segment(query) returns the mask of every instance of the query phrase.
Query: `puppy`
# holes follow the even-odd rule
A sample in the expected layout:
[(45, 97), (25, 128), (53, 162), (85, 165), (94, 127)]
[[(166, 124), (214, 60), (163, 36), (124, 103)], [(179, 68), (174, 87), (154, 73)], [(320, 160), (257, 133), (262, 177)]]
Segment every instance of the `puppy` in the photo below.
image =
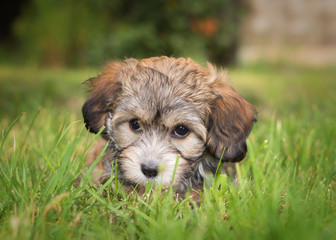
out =
[(202, 67), (190, 59), (162, 57), (154, 57), (138, 61), (134, 59), (128, 59), (122, 62), (114, 62), (106, 64), (104, 71), (96, 77), (88, 80), (91, 95), (85, 103), (82, 109), (85, 124), (88, 130), (93, 133), (98, 133), (101, 128), (105, 127), (101, 135), (103, 139), (95, 145), (88, 159), (88, 163), (92, 163), (108, 141), (107, 150), (96, 168), (94, 173), (101, 172), (93, 178), (95, 183), (102, 182), (108, 178), (114, 171), (115, 162), (118, 161), (118, 178), (123, 181), (125, 186), (133, 186), (144, 187), (148, 181), (165, 186), (173, 185), (175, 191), (183, 193), (189, 188), (201, 188), (207, 172), (215, 173), (220, 160), (226, 163), (240, 162), (244, 157), (247, 151), (246, 140), (256, 119), (256, 112), (254, 107), (245, 100), (229, 85), (226, 73), (217, 69), (208, 62), (207, 67)]

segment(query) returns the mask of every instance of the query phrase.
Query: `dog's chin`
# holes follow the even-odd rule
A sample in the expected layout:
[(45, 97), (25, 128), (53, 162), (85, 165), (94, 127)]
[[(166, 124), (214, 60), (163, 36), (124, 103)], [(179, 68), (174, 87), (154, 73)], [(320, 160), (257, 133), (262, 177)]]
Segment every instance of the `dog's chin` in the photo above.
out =
[[(121, 179), (124, 189), (130, 192), (134, 190), (137, 191), (138, 194), (144, 194), (147, 186), (154, 188), (158, 187), (162, 190), (164, 190), (168, 189), (171, 185), (172, 184), (164, 185), (161, 183), (162, 182), (156, 179), (148, 178), (146, 182), (139, 183), (132, 181), (128, 179)], [(172, 186), (173, 191), (176, 193), (184, 194), (188, 186), (185, 185), (180, 183), (176, 183), (174, 182)]]
[[(134, 186), (139, 186), (144, 187), (149, 183), (156, 185), (160, 185), (164, 187), (168, 187), (171, 185), (172, 181), (172, 177), (170, 176), (165, 176), (169, 174), (161, 173), (157, 175), (159, 176), (153, 177), (148, 177), (141, 173), (141, 171), (137, 172), (136, 174), (133, 170), (132, 174), (125, 175), (125, 171), (124, 174), (121, 174), (120, 179), (126, 183), (126, 184)], [(173, 185), (177, 185), (177, 180), (175, 179), (173, 183)]]
[(163, 187), (169, 187), (169, 183), (168, 185), (163, 185), (159, 179), (157, 177), (153, 178), (147, 178), (143, 181), (138, 181), (138, 182), (131, 179), (121, 177), (119, 180), (125, 185), (126, 185), (138, 188), (144, 188), (148, 185), (152, 185), (155, 186), (159, 185)]

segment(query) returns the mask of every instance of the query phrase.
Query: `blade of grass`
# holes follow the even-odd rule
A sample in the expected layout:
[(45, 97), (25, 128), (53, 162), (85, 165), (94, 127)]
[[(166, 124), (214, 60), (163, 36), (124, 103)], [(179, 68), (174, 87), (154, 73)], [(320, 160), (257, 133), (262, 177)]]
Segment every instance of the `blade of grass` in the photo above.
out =
[(222, 160), (226, 149), (224, 147), (224, 149), (219, 160), (219, 162), (216, 169), (215, 174), (215, 181), (217, 184), (219, 176), (221, 173), (223, 166), (224, 162)]
[(2, 153), (3, 147), (7, 137), (8, 137), (8, 135), (11, 130), (17, 122), (23, 115), (25, 113), (20, 113), (18, 117), (17, 116), (13, 122), (12, 122), (8, 128), (4, 133), (2, 137), (2, 141), (0, 149), (0, 153)]
[(170, 186), (170, 191), (172, 191), (172, 189), (176, 173), (178, 164), (179, 163), (180, 155), (178, 154), (176, 158), (176, 159), (173, 172), (172, 178)]
[(40, 106), (36, 111), (35, 114), (34, 114), (30, 124), (26, 132), (25, 137), (24, 137), (20, 146), (20, 149), (22, 149), (24, 145), (31, 130), (41, 110)]

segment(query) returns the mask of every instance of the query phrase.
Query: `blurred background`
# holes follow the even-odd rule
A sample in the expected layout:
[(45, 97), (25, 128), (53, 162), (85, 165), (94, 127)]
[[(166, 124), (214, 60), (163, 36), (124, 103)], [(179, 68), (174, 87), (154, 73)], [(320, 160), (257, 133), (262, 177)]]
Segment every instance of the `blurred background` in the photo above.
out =
[(80, 109), (87, 95), (85, 86), (81, 85), (83, 81), (98, 74), (105, 62), (130, 57), (141, 58), (164, 55), (179, 57), (190, 57), (201, 64), (210, 61), (220, 66), (229, 67), (229, 75), (236, 90), (257, 107), (261, 117), (266, 113), (279, 112), (282, 105), (286, 112), (300, 109), (320, 103), (319, 106), (326, 106), (328, 99), (335, 95), (336, 59), (336, 0), (330, 0), (149, 0), (145, 1), (125, 0), (12, 0), (2, 2), (0, 19), (0, 119), (12, 119), (22, 112), (33, 112), (40, 107), (49, 107), (58, 115), (68, 111), (74, 112), (76, 120), (81, 118)]
[(246, 11), (245, 5), (242, 1), (224, 0), (211, 0), (207, 1), (195, 0), (178, 1), (174, 0), (153, 0), (147, 1), (125, 0), (58, 0), (16, 0), (6, 2), (6, 7), (2, 8), (1, 45), (2, 61), (10, 60), (15, 62), (20, 61), (49, 66), (74, 66), (99, 65), (108, 60), (118, 58), (132, 57), (141, 58), (160, 55), (179, 56), (188, 56), (200, 59), (209, 59), (214, 62), (226, 64), (235, 61), (238, 43), (238, 23)]
[(0, 63), (20, 63), (47, 66), (64, 66), (68, 67), (85, 66), (98, 66), (111, 59), (130, 57), (141, 58), (160, 55), (179, 56), (187, 56), (203, 62), (208, 60), (224, 66), (244, 61), (253, 61), (261, 59), (272, 60), (292, 60), (310, 64), (326, 64), (336, 62), (336, 1), (332, 0), (203, 0), (151, 0), (145, 1), (123, 0), (13, 0), (2, 2), (0, 18)]
[(242, 25), (240, 25), (242, 34), (241, 39), (242, 43), (240, 53), (240, 58), (249, 61), (262, 58), (269, 60), (282, 60), (295, 62), (303, 64), (314, 65), (336, 64), (336, 0), (331, 0), (249, 0), (249, 11)]

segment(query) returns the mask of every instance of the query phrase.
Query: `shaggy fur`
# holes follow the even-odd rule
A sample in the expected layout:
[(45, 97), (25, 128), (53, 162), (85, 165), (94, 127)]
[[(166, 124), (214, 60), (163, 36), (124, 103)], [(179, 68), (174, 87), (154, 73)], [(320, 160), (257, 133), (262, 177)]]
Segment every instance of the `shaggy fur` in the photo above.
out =
[(237, 162), (242, 160), (245, 156), (247, 149), (245, 140), (249, 134), (256, 119), (255, 108), (235, 92), (228, 82), (226, 72), (220, 71), (208, 63), (206, 68), (199, 65), (190, 59), (162, 57), (154, 57), (142, 60), (128, 59), (123, 62), (113, 62), (106, 65), (104, 71), (98, 76), (88, 80), (91, 90), (91, 95), (82, 108), (83, 115), (86, 126), (89, 131), (96, 133), (105, 125), (102, 135), (104, 141), (97, 144), (87, 162), (92, 162), (108, 140), (108, 148), (96, 170), (102, 173), (94, 179), (98, 182), (109, 177), (114, 161), (118, 159), (119, 179), (123, 180), (126, 185), (143, 186), (149, 181), (169, 186), (171, 182), (177, 155), (180, 155), (173, 184), (176, 191), (183, 192), (189, 187), (194, 188), (202, 186), (206, 171), (215, 173), (220, 158), (224, 150), (223, 162)]

